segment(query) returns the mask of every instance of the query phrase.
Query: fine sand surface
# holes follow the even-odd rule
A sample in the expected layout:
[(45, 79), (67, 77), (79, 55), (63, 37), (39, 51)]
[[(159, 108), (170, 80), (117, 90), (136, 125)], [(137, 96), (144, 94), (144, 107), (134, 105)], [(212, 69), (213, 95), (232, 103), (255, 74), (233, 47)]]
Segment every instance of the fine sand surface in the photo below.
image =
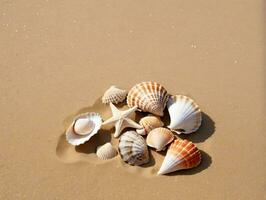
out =
[[(114, 199), (163, 199), (168, 200), (181, 199), (222, 199), (265, 199), (265, 163), (265, 120), (265, 28), (265, 6), (263, 0), (221, 1), (204, 0), (192, 1), (161, 1), (157, 0), (143, 1), (95, 1), (23, 0), (19, 1), (1, 0), (0, 5), (0, 143), (0, 199), (7, 200), (19, 199), (49, 200), (61, 199), (65, 200)], [(110, 108), (101, 104), (100, 97), (112, 83), (128, 90), (135, 84), (147, 80), (158, 81), (172, 94), (184, 94), (193, 98), (203, 111), (203, 124), (197, 132), (181, 138), (187, 138), (195, 143), (202, 152), (203, 161), (199, 167), (190, 170), (177, 172), (164, 176), (155, 175), (165, 154), (151, 151), (151, 162), (141, 167), (132, 167), (122, 162), (119, 156), (111, 160), (101, 161), (93, 154), (97, 145), (110, 141), (116, 146), (117, 142), (112, 135), (113, 131), (103, 130), (90, 141), (76, 148), (68, 144), (65, 140), (64, 132), (75, 115), (88, 111), (101, 112), (104, 119), (110, 117)]]

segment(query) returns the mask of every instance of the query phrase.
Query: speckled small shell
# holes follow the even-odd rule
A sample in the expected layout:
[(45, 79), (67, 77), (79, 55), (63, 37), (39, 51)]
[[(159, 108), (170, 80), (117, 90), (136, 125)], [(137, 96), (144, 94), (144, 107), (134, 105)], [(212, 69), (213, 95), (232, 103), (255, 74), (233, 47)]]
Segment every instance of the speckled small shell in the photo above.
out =
[(111, 103), (116, 104), (124, 101), (127, 95), (127, 91), (125, 90), (120, 89), (115, 86), (111, 86), (104, 94), (102, 98), (102, 103), (107, 104)]
[(145, 141), (143, 137), (138, 134), (134, 131), (126, 131), (120, 138), (118, 148), (122, 160), (131, 165), (141, 165), (149, 162), (149, 154), (147, 146)]
[(100, 159), (105, 160), (110, 159), (114, 157), (118, 154), (117, 150), (113, 147), (111, 143), (104, 143), (106, 144), (97, 147), (96, 154)]
[(149, 133), (152, 130), (159, 127), (161, 127), (165, 124), (161, 121), (160, 117), (151, 115), (149, 115), (147, 116), (142, 118), (139, 122), (139, 124), (144, 128), (140, 129), (137, 129), (136, 132), (141, 135), (145, 135)]
[(171, 143), (174, 139), (175, 138), (174, 135), (169, 129), (160, 127), (160, 128), (153, 129), (148, 135), (146, 139), (146, 142), (148, 146), (156, 149), (156, 151), (160, 151), (164, 150), (167, 144)]
[(176, 139), (170, 146), (165, 157), (158, 173), (159, 174), (165, 174), (173, 172), (178, 170), (187, 169), (193, 168), (199, 165), (201, 161), (201, 154), (197, 147), (191, 142), (187, 140)]
[(158, 116), (163, 116), (164, 114), (164, 109), (166, 105), (169, 96), (168, 96), (167, 92), (163, 86), (155, 82), (154, 82), (148, 81), (150, 82), (143, 82), (135, 85), (129, 92), (127, 98), (127, 103), (129, 107), (133, 107), (136, 106), (142, 111), (151, 113)]

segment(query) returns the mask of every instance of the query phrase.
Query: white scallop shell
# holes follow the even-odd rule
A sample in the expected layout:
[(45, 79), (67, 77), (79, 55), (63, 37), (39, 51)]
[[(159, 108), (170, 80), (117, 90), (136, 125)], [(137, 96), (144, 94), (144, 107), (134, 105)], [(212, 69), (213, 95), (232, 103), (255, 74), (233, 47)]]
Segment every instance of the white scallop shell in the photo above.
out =
[(190, 98), (182, 95), (176, 95), (170, 97), (167, 103), (167, 107), (169, 112), (170, 118), (170, 125), (167, 127), (179, 134), (181, 133), (188, 134), (194, 132), (200, 127), (202, 119), (201, 110), (200, 110), (198, 105)]
[(171, 143), (174, 139), (175, 138), (174, 135), (169, 129), (160, 127), (160, 128), (153, 129), (148, 135), (146, 139), (146, 142), (149, 147), (152, 147), (156, 149), (156, 151), (160, 151), (164, 150), (167, 144)]
[(149, 154), (147, 146), (145, 141), (143, 137), (138, 134), (134, 131), (126, 131), (120, 138), (118, 148), (120, 155), (123, 160), (124, 161), (131, 165), (141, 165), (149, 162)]
[(107, 104), (111, 103), (116, 104), (120, 102), (123, 102), (125, 99), (127, 95), (127, 91), (125, 90), (120, 89), (115, 86), (111, 86), (104, 94), (102, 98), (102, 103)]
[(114, 157), (118, 154), (117, 150), (113, 147), (111, 143), (104, 143), (106, 144), (97, 147), (96, 154), (99, 158), (105, 160), (110, 159)]
[(151, 113), (158, 116), (163, 116), (165, 112), (163, 112), (167, 102), (169, 96), (168, 96), (167, 92), (163, 86), (155, 82), (149, 82), (143, 82), (135, 85), (129, 92), (127, 98), (127, 103), (129, 107), (133, 107), (136, 106), (142, 111)]
[(101, 127), (102, 123), (102, 119), (100, 115), (97, 113), (92, 113), (85, 113), (77, 116), (69, 127), (66, 132), (66, 140), (71, 144), (76, 146), (84, 143), (89, 140), (92, 136), (96, 134)]
[(149, 115), (147, 116), (142, 118), (139, 122), (139, 124), (144, 128), (138, 129), (137, 128), (136, 132), (141, 135), (145, 135), (149, 133), (152, 130), (159, 127), (161, 127), (165, 124), (161, 121), (160, 117), (151, 115)]

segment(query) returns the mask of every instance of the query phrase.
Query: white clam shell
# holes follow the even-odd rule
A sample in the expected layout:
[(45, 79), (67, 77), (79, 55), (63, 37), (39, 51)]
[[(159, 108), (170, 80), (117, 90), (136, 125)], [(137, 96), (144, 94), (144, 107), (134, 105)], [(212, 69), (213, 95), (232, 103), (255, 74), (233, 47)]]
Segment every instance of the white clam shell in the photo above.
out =
[(129, 92), (127, 98), (127, 103), (129, 107), (133, 107), (136, 106), (142, 111), (151, 113), (158, 116), (163, 116), (164, 114), (164, 109), (169, 96), (168, 96), (167, 92), (163, 86), (155, 82), (148, 81), (150, 82), (143, 82), (135, 85)]
[(96, 154), (100, 159), (105, 160), (110, 159), (114, 157), (118, 154), (117, 150), (113, 147), (111, 143), (104, 143), (106, 144), (97, 147)]
[(141, 165), (149, 162), (149, 154), (147, 146), (144, 138), (138, 134), (134, 131), (126, 131), (120, 138), (118, 148), (120, 156), (121, 156), (122, 160), (131, 165)]
[(137, 128), (136, 132), (141, 135), (145, 135), (149, 133), (152, 130), (159, 127), (161, 127), (165, 124), (161, 121), (160, 117), (151, 115), (149, 115), (147, 116), (142, 118), (139, 122), (139, 124), (144, 128), (138, 129)]
[(93, 135), (97, 134), (98, 130), (100, 129), (102, 124), (102, 120), (101, 116), (97, 113), (91, 112), (93, 113), (85, 113), (78, 116), (77, 116), (69, 127), (66, 132), (66, 140), (71, 144), (75, 146), (82, 144), (89, 140)]
[(202, 119), (202, 115), (198, 105), (190, 98), (186, 96), (180, 95), (176, 95), (170, 97), (167, 103), (167, 107), (169, 112), (170, 118), (170, 125), (167, 127), (179, 134), (181, 133), (188, 134), (194, 132), (200, 127)]
[(125, 90), (119, 89), (119, 88), (115, 86), (112, 86), (108, 89), (107, 89), (102, 98), (102, 103), (107, 104), (111, 103), (116, 104), (124, 101), (127, 95), (127, 91)]
[(156, 151), (160, 151), (164, 150), (167, 144), (171, 143), (174, 139), (175, 138), (173, 133), (168, 129), (166, 128), (160, 128), (162, 127), (154, 129), (147, 135), (146, 142), (149, 147), (152, 147), (156, 149)]

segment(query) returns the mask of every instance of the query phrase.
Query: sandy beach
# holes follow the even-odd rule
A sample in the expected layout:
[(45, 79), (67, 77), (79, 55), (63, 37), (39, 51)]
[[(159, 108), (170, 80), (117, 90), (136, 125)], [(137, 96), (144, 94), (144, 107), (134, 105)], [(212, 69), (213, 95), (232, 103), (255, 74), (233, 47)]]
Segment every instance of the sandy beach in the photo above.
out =
[[(236, 200), (265, 199), (266, 177), (265, 138), (265, 4), (262, 0), (222, 1), (201, 0), (197, 1), (118, 1), (84, 1), (24, 0), (20, 1), (0, 0), (0, 112), (0, 199), (6, 200), (25, 199), (51, 200), (90, 199), (164, 199), (168, 200), (185, 199)], [(73, 118), (78, 114), (90, 111), (100, 112), (105, 120), (111, 115), (110, 108), (101, 104), (100, 98), (109, 86), (115, 84), (127, 90), (140, 81), (155, 81), (162, 84), (170, 94), (184, 94), (194, 99), (203, 111), (203, 123), (198, 131), (187, 136), (180, 136), (193, 141), (202, 152), (202, 164), (196, 168), (172, 173), (166, 176), (157, 176), (156, 174), (164, 157), (164, 153), (151, 152), (151, 163), (141, 167), (133, 167), (123, 163), (119, 156), (107, 161), (99, 160), (95, 154), (95, 146), (111, 141), (115, 146), (119, 140), (113, 139), (113, 131), (102, 131), (86, 144), (74, 147), (67, 143), (64, 135)]]

